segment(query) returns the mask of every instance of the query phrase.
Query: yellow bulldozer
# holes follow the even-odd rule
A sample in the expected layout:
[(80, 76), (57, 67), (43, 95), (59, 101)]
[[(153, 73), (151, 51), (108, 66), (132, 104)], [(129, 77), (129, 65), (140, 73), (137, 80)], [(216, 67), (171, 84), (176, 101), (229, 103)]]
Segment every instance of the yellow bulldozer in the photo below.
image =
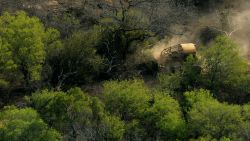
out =
[(180, 68), (182, 63), (186, 58), (187, 56), (191, 55), (195, 55), (197, 50), (196, 47), (196, 45), (192, 43), (183, 43), (185, 44), (180, 44), (173, 46), (165, 48), (161, 53), (160, 62), (160, 66), (162, 70), (170, 72), (174, 72)]

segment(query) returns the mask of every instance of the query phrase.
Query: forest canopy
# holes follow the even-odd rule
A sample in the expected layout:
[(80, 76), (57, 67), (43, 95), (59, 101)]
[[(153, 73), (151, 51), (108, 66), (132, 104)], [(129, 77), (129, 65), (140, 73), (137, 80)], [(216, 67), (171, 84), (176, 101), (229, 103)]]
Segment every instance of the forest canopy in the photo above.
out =
[[(0, 0), (0, 141), (246, 141), (250, 140), (250, 91), (249, 50), (250, 46), (249, 33), (249, 10), (250, 3), (243, 0), (236, 1), (224, 0), (85, 0), (60, 1), (56, 0), (33, 1), (27, 0)], [(191, 49), (185, 52), (183, 45), (192, 45)]]

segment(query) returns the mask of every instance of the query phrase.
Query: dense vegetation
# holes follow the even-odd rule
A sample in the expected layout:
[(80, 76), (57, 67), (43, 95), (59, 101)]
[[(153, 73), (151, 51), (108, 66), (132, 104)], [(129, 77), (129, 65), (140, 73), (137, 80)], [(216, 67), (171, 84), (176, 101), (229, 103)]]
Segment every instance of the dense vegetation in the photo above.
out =
[[(237, 1), (223, 0), (110, 0), (103, 1), (93, 0), (75, 0), (71, 3), (67, 1), (38, 1), (22, 0), (18, 2), (11, 0), (0, 0), (0, 108), (0, 141), (141, 141), (250, 141), (250, 75), (248, 59), (242, 50), (241, 43), (233, 34), (237, 31), (230, 21), (232, 12), (239, 9), (244, 11), (244, 0)], [(153, 55), (152, 51), (157, 43), (165, 41), (166, 47), (173, 38), (181, 38), (185, 36), (190, 42), (196, 42), (198, 47), (196, 55), (189, 55), (181, 62), (181, 67), (173, 71), (165, 71)], [(202, 20), (204, 15), (210, 13), (212, 18), (215, 10), (219, 17), (211, 20), (214, 25), (208, 23), (204, 29)], [(195, 40), (189, 33), (191, 28), (197, 27), (191, 30), (195, 35)], [(244, 28), (244, 36), (249, 30)], [(176, 44), (188, 40), (180, 40)]]

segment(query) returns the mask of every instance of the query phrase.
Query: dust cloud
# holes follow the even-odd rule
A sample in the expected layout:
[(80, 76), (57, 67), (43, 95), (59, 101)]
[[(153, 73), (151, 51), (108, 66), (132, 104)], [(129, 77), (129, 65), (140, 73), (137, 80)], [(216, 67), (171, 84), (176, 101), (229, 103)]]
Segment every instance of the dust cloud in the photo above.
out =
[(230, 34), (230, 37), (236, 41), (240, 46), (243, 54), (245, 56), (249, 54), (250, 42), (250, 27), (249, 29), (250, 23), (250, 10), (247, 10), (236, 13), (232, 18), (232, 24), (235, 25)]
[(250, 32), (250, 2), (242, 2), (239, 5), (230, 9), (224, 8), (226, 9), (221, 9), (213, 11), (212, 13), (200, 15), (198, 17), (194, 17), (192, 21), (186, 25), (172, 25), (171, 29), (172, 28), (178, 29), (182, 29), (182, 35), (174, 35), (170, 37), (166, 37), (154, 45), (151, 49), (152, 55), (154, 59), (158, 61), (160, 58), (161, 52), (166, 48), (177, 44), (186, 43), (190, 42), (198, 45), (198, 46), (202, 44), (199, 38), (203, 28), (208, 28), (226, 36), (232, 39), (239, 45), (242, 55), (250, 59)]

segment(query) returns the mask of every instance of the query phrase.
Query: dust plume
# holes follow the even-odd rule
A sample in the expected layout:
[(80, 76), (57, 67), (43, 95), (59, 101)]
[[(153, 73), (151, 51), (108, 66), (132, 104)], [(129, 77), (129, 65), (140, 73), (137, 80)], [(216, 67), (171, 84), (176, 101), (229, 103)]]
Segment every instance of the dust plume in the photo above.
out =
[(232, 18), (232, 24), (235, 25), (234, 29), (232, 29), (231, 37), (240, 45), (241, 49), (242, 52), (244, 56), (248, 55), (249, 54), (250, 42), (250, 27), (249, 29), (250, 23), (250, 10), (247, 10), (236, 13)]
[(151, 48), (151, 52), (153, 56), (153, 57), (156, 61), (160, 61), (161, 53), (163, 50), (169, 47), (179, 44), (183, 43), (187, 43), (191, 42), (195, 43), (195, 40), (194, 40), (196, 32), (190, 33), (191, 32), (187, 32), (182, 35), (177, 35), (170, 38), (167, 38), (167, 37), (163, 39), (157, 43)]
[[(213, 35), (208, 35), (211, 33), (204, 32), (205, 27), (206, 28), (218, 34), (221, 34), (229, 37), (235, 41), (240, 47), (241, 52), (243, 56), (248, 56), (249, 60), (250, 54), (250, 27), (249, 29), (250, 23), (250, 2), (244, 1), (239, 2), (231, 8), (226, 7), (217, 9), (209, 13), (200, 14), (201, 15), (197, 16), (198, 14), (193, 14), (195, 15), (190, 22), (184, 25), (171, 25), (170, 29), (179, 30), (178, 32), (182, 32), (182, 35), (173, 35), (169, 37), (165, 38), (154, 45), (151, 49), (152, 54), (154, 59), (158, 61), (160, 57), (162, 50), (168, 47), (178, 44), (184, 43), (191, 42), (198, 45), (204, 44), (201, 40), (202, 36), (211, 36), (212, 39), (216, 37)], [(204, 31), (203, 35), (200, 34)]]

